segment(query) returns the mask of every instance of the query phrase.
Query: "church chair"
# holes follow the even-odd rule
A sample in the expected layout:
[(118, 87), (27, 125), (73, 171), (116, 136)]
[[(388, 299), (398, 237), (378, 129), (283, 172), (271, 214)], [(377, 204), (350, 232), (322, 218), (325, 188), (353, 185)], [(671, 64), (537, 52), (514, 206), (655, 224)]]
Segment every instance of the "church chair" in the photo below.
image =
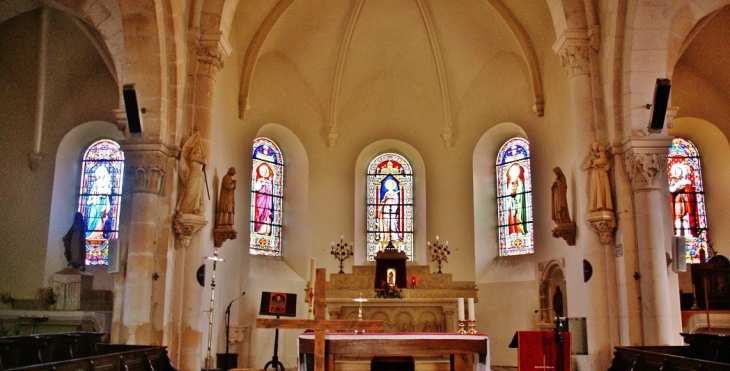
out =
[(374, 356), (371, 361), (371, 371), (415, 371), (415, 362), (413, 357), (409, 356)]

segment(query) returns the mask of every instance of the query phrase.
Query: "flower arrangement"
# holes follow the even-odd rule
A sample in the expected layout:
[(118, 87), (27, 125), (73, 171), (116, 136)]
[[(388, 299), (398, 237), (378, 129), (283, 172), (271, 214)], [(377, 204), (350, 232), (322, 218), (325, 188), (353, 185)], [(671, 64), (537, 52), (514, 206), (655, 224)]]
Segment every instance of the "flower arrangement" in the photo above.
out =
[(381, 280), (381, 289), (376, 290), (375, 294), (375, 298), (395, 298), (402, 299), (403, 297), (402, 292), (397, 286), (388, 284), (386, 280)]
[(450, 253), (448, 245), (448, 241), (446, 241), (445, 245), (441, 245), (439, 241), (439, 237), (436, 235), (436, 241), (432, 245), (430, 241), (427, 242), (429, 246), (429, 250), (431, 254), (432, 260), (437, 262), (438, 266), (438, 271), (437, 273), (441, 274), (442, 262), (448, 262), (447, 257)]
[(39, 295), (39, 299), (40, 299), (48, 306), (54, 305), (57, 301), (58, 297), (50, 286), (45, 288), (41, 289)]

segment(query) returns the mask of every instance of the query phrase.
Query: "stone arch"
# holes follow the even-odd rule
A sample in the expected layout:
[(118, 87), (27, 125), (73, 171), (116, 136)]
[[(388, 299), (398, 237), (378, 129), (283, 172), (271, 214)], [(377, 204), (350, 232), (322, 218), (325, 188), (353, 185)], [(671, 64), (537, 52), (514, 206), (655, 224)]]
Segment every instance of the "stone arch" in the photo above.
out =
[[(474, 214), (474, 238), (475, 248), (474, 252), (475, 274), (479, 283), (534, 280), (534, 268), (516, 269), (512, 265), (530, 264), (529, 256), (520, 257), (516, 259), (498, 259), (498, 249), (495, 247), (498, 239), (497, 234), (497, 202), (495, 177), (496, 172), (495, 163), (497, 154), (501, 146), (509, 139), (516, 136), (520, 136), (529, 139), (523, 128), (517, 124), (509, 122), (504, 122), (493, 126), (483, 134), (475, 146), (472, 157)], [(522, 272), (516, 277), (513, 272)]]
[(539, 300), (540, 310), (538, 326), (545, 329), (554, 328), (553, 320), (555, 313), (553, 306), (553, 298), (558, 287), (560, 288), (562, 295), (563, 317), (567, 317), (567, 293), (565, 276), (563, 269), (565, 266), (565, 259), (560, 259), (551, 261), (538, 265), (541, 272), (539, 283)]
[[(66, 267), (61, 240), (68, 229), (78, 206), (79, 180), (81, 159), (88, 146), (96, 140), (106, 138), (118, 141), (124, 138), (112, 123), (99, 121), (93, 121), (76, 126), (67, 133), (60, 142), (56, 152), (50, 213), (48, 228), (47, 251), (45, 265), (45, 278)], [(111, 291), (113, 287), (113, 276), (106, 275), (106, 266), (88, 266), (88, 270), (95, 275), (95, 287)], [(120, 230), (125, 229), (124, 218), (120, 223)]]
[(653, 88), (656, 78), (670, 77), (675, 64), (691, 37), (692, 29), (706, 16), (724, 6), (730, 4), (730, 0), (710, 0), (699, 3), (686, 0), (678, 1), (673, 7), (668, 3), (658, 3), (647, 0), (636, 1), (633, 6), (628, 6), (626, 12), (626, 29), (632, 31), (626, 34), (623, 53), (624, 67), (622, 88), (624, 92), (622, 104), (623, 122), (630, 124), (624, 126), (624, 132), (628, 135), (635, 131), (644, 131), (650, 110), (646, 110), (645, 105), (653, 101)]

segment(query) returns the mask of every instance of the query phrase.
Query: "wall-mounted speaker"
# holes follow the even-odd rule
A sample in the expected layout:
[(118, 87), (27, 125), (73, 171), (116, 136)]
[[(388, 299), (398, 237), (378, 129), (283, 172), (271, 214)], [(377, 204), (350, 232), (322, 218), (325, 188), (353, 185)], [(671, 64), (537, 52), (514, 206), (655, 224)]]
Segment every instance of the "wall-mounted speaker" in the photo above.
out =
[(667, 110), (671, 84), (669, 79), (657, 79), (655, 86), (653, 104), (652, 102), (650, 116), (651, 118), (648, 129), (650, 133), (659, 133), (663, 129)]
[(686, 272), (686, 238), (682, 236), (673, 236), (673, 245), (672, 252), (674, 256), (672, 262), (672, 270), (675, 272)]
[(142, 133), (143, 129), (142, 120), (135, 89), (133, 83), (128, 85), (124, 85), (122, 93), (125, 105), (125, 109), (127, 117), (127, 122), (130, 133)]

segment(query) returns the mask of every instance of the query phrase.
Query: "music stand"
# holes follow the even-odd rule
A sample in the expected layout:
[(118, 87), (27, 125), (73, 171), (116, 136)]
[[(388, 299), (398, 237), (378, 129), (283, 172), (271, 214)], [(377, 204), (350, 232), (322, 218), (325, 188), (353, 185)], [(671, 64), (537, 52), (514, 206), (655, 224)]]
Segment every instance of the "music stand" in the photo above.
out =
[[(296, 315), (296, 294), (288, 293), (282, 293), (262, 292), (260, 310), (259, 315), (274, 315), (278, 320), (280, 316), (295, 317)], [(263, 369), (266, 370), (271, 366), (276, 370), (286, 371), (283, 365), (278, 359), (278, 344), (279, 330), (277, 327), (275, 331), (274, 353), (271, 361), (267, 362)]]

